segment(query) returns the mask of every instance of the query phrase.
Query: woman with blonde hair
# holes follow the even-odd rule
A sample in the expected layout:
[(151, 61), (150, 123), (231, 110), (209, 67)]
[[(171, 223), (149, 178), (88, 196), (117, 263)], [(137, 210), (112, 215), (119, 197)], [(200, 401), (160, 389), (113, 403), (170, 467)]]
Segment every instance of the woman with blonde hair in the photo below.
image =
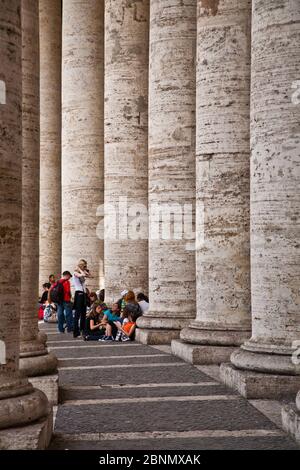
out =
[(74, 300), (74, 308), (75, 312), (74, 323), (74, 329), (73, 333), (74, 339), (81, 335), (79, 334), (84, 331), (85, 327), (86, 315), (87, 303), (86, 294), (87, 290), (85, 282), (87, 278), (91, 277), (88, 268), (86, 260), (80, 259), (74, 271), (72, 280), (75, 291)]

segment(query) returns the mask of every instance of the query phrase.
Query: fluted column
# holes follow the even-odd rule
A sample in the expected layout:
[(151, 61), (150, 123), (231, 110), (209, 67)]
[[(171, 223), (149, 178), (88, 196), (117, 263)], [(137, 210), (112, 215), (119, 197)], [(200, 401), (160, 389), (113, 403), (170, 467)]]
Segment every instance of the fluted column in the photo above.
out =
[(249, 188), (250, 144), (249, 140), (250, 64), (250, 40), (251, 0), (236, 1), (224, 0), (220, 2), (198, 1), (197, 50), (197, 121), (196, 154), (197, 234), (196, 257), (197, 285), (197, 316), (187, 329), (183, 329), (180, 336), (182, 342), (174, 342), (172, 346), (174, 353), (193, 363), (218, 363), (229, 358), (234, 347), (239, 345), (250, 336), (250, 301)]
[(103, 284), (103, 241), (97, 235), (97, 226), (99, 222), (97, 215), (98, 207), (103, 204), (103, 156), (104, 148), (103, 135), (104, 91), (103, 87), (104, 47), (104, 0), (90, 0), (88, 4), (85, 0), (68, 0), (63, 2), (62, 75), (62, 269), (72, 271), (80, 258), (86, 259), (93, 277), (89, 282), (89, 289), (98, 289)]
[(252, 338), (230, 357), (232, 365), (222, 367), (222, 377), (225, 382), (237, 388), (247, 397), (278, 397), (290, 394), (295, 395), (300, 386), (300, 361), (293, 361), (293, 354), (300, 336), (300, 323), (299, 316), (300, 298), (299, 294), (300, 258), (299, 217), (300, 210), (299, 107), (297, 103), (295, 86), (298, 82), (300, 74), (300, 3), (292, 0), (276, 1), (267, 0), (263, 2), (254, 0), (253, 6), (251, 100), (251, 258), (252, 320)]
[(61, 0), (39, 0), (40, 14), (40, 251), (39, 274), (39, 289), (47, 281), (50, 274), (59, 275), (61, 271), (61, 7)]
[(51, 421), (51, 417), (49, 405), (45, 395), (40, 391), (33, 388), (26, 378), (21, 378), (19, 374), (19, 344), (20, 310), (21, 261), (22, 163), (22, 78), (21, 55), (22, 44), (21, 39), (21, 0), (3, 0), (0, 6), (0, 49), (1, 63), (0, 80), (4, 82), (6, 86), (5, 104), (0, 104), (0, 216), (0, 261), (3, 272), (3, 276), (0, 286), (0, 348), (1, 352), (0, 363), (0, 437), (2, 444), (7, 438), (6, 429), (12, 427), (19, 426), (18, 433), (11, 434), (7, 442), (6, 448), (18, 448), (22, 439), (23, 448), (26, 448), (26, 436), (29, 432), (28, 425), (42, 419)]
[(45, 344), (38, 339), (38, 325), (37, 308), (39, 273), (39, 171), (40, 167), (39, 138), (39, 107), (40, 103), (39, 95), (39, 0), (23, 0), (22, 5), (22, 73), (23, 77), (22, 84), (22, 211), (22, 243), (21, 276), (20, 353), (20, 371), (27, 376), (45, 375), (56, 371), (57, 359), (52, 353), (48, 354)]
[(173, 338), (179, 336), (180, 329), (187, 324), (195, 315), (195, 257), (192, 240), (185, 237), (185, 215), (192, 215), (195, 196), (195, 57), (196, 31), (196, 0), (150, 0), (150, 54), (149, 99), (149, 204), (150, 208), (149, 271), (149, 285), (150, 311), (137, 322), (140, 328), (137, 333), (138, 339), (144, 343), (168, 343)]
[(149, 0), (118, 0), (106, 0), (105, 5), (105, 203), (105, 279), (106, 301), (119, 300), (121, 291), (126, 288), (148, 293), (148, 223), (147, 219), (148, 193), (148, 45), (149, 19)]

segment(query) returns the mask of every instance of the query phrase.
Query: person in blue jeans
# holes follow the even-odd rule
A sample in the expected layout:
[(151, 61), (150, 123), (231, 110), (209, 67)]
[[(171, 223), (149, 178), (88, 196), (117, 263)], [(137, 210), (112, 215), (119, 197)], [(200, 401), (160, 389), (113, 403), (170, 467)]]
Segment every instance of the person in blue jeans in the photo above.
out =
[(57, 305), (58, 329), (60, 333), (65, 333), (65, 323), (67, 328), (67, 332), (70, 333), (73, 331), (73, 317), (72, 310), (71, 293), (71, 289), (70, 280), (72, 276), (69, 271), (63, 271), (63, 277), (57, 282), (62, 285), (62, 297), (61, 301)]

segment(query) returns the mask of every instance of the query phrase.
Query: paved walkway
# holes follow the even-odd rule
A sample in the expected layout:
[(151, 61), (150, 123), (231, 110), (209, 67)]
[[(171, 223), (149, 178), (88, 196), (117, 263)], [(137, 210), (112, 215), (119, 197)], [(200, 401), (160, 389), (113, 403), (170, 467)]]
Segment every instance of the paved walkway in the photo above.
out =
[(59, 357), (60, 403), (57, 410), (54, 433), (51, 449), (131, 450), (135, 449), (152, 450), (255, 449), (297, 449), (296, 444), (252, 404), (208, 375), (168, 353), (168, 348), (159, 349), (135, 343), (96, 343), (74, 340), (70, 334), (57, 335), (55, 325), (40, 325), (48, 334), (48, 347)]

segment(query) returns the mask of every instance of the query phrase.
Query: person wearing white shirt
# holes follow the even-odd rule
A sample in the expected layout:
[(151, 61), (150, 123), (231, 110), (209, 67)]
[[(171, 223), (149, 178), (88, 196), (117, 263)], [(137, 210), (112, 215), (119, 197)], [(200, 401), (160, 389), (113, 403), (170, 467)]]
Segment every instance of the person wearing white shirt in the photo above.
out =
[(74, 338), (79, 337), (81, 333), (83, 333), (85, 329), (86, 315), (87, 304), (86, 299), (86, 284), (85, 282), (87, 277), (90, 277), (90, 273), (87, 266), (87, 262), (82, 258), (78, 263), (78, 264), (74, 271), (72, 279), (72, 283), (74, 287), (75, 292), (74, 299), (74, 308), (75, 312), (74, 321), (74, 327), (73, 334)]
[(137, 299), (138, 303), (140, 306), (143, 313), (143, 314), (148, 312), (149, 310), (149, 301), (148, 297), (144, 294), (143, 293), (139, 293), (137, 296)]

